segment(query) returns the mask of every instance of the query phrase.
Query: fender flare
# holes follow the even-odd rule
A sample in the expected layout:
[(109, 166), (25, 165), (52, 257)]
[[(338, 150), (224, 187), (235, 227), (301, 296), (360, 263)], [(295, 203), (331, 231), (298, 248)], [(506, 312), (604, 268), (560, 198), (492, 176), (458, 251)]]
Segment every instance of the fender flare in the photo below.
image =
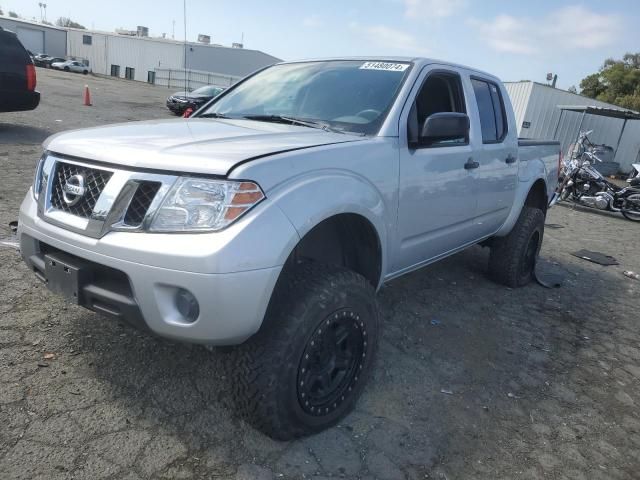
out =
[[(381, 254), (381, 272), (378, 287), (382, 281), (386, 269), (388, 254), (388, 239), (386, 222), (387, 207), (381, 193), (366, 179), (346, 170), (331, 169), (322, 171), (312, 171), (291, 179), (272, 190), (268, 195), (289, 220), (301, 239), (315, 227), (325, 220), (340, 214), (353, 214), (361, 216), (372, 225), (378, 237)], [(287, 252), (287, 256), (294, 250), (295, 246)]]

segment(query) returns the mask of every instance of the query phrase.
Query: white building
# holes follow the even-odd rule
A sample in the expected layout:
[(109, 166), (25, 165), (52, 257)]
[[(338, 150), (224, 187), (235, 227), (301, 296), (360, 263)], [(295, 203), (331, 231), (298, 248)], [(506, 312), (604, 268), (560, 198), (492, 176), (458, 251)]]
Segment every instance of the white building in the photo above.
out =
[(563, 152), (566, 152), (569, 145), (574, 142), (579, 129), (593, 131), (589, 138), (595, 143), (608, 145), (615, 148), (620, 139), (620, 143), (615, 159), (620, 165), (620, 169), (624, 172), (630, 171), (631, 164), (640, 160), (640, 120), (627, 121), (622, 138), (620, 136), (625, 120), (591, 115), (586, 115), (583, 119), (581, 113), (568, 111), (561, 114), (560, 106), (593, 106), (611, 108), (622, 110), (620, 107), (592, 99), (540, 83), (528, 81), (506, 82), (505, 85), (514, 108), (519, 136), (524, 138), (541, 139), (556, 139), (561, 141)]
[(119, 77), (152, 83), (156, 83), (156, 70), (184, 70), (186, 54), (186, 69), (207, 72), (236, 79), (243, 77), (256, 70), (282, 60), (257, 50), (189, 42), (185, 46), (184, 42), (168, 39), (143, 36), (122, 35), (117, 33), (92, 31), (77, 29), (67, 29), (67, 55), (87, 62), (94, 73)]

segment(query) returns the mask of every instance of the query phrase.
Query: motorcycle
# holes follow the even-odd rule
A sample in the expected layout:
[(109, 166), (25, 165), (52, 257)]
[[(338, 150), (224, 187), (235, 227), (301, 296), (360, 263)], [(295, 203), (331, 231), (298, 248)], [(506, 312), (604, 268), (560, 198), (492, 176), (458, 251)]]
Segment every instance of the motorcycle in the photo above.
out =
[(594, 144), (587, 138), (592, 131), (580, 132), (578, 140), (562, 165), (560, 179), (557, 191), (557, 197), (559, 201), (571, 201), (577, 204), (598, 209), (619, 212), (627, 219), (633, 221), (640, 221), (640, 176), (636, 175), (628, 181), (630, 185), (626, 187), (621, 187), (611, 182), (593, 167), (594, 163), (603, 161), (592, 151)]
[(636, 163), (632, 164), (632, 170), (629, 175), (627, 181), (631, 186), (638, 187), (640, 186), (640, 165), (639, 163)]

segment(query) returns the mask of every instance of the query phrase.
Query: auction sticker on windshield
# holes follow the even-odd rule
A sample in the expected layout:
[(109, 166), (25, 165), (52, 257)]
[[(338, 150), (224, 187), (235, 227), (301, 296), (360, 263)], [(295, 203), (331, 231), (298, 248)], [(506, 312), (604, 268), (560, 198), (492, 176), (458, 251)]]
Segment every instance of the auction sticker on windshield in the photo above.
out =
[(401, 63), (374, 62), (373, 62), (365, 62), (359, 69), (375, 70), (394, 71), (402, 72), (406, 70), (409, 66), (409, 64)]

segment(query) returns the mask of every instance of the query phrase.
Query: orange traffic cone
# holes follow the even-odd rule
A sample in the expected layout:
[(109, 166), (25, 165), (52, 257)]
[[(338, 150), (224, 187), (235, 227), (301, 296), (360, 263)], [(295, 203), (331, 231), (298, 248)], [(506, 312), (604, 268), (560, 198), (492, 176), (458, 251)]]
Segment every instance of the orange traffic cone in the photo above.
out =
[(83, 104), (86, 106), (90, 106), (92, 105), (91, 100), (91, 96), (88, 85), (85, 85), (84, 88), (83, 100)]

